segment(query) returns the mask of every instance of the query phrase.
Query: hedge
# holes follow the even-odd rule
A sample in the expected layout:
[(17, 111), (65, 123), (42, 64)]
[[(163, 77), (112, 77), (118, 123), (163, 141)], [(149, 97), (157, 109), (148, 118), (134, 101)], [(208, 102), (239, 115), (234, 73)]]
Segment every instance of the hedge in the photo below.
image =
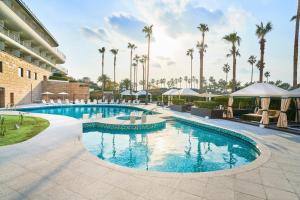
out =
[(194, 103), (196, 107), (201, 108), (205, 108), (212, 109), (216, 108), (219, 104), (218, 102), (212, 101), (195, 101)]
[(176, 105), (184, 105), (186, 101), (183, 99), (174, 98), (172, 101), (173, 104)]

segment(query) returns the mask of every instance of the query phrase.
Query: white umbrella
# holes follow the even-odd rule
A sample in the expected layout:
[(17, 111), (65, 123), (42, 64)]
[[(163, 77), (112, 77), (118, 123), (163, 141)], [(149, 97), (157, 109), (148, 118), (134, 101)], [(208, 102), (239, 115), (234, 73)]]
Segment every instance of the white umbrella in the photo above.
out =
[(52, 95), (53, 93), (47, 91), (43, 93), (42, 94), (42, 95), (46, 95), (47, 101), (49, 100), (48, 95)]
[(171, 89), (162, 94), (164, 96), (172, 96), (178, 92), (178, 89)]
[(63, 95), (63, 102), (66, 94), (67, 95), (69, 94), (65, 92), (61, 92), (57, 94), (62, 95)]
[(254, 84), (230, 94), (230, 96), (243, 97), (285, 97), (289, 95), (287, 91), (274, 85), (267, 83), (254, 83)]

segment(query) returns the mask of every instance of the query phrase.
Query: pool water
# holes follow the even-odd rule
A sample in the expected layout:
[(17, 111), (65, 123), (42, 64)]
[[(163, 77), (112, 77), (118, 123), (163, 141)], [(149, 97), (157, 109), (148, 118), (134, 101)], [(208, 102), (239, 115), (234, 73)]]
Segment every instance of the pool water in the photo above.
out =
[[(24, 111), (28, 112), (37, 113), (49, 114), (62, 115), (73, 117), (78, 119), (82, 118), (83, 114), (89, 114), (91, 118), (91, 116), (98, 113), (102, 113), (104, 118), (109, 117), (113, 117), (119, 115), (128, 115), (132, 112), (137, 111), (143, 111), (142, 109), (138, 108), (122, 106), (118, 106), (102, 105), (101, 106), (97, 105), (73, 105), (71, 106), (53, 106), (37, 108), (27, 108), (19, 109), (20, 111)], [(152, 113), (146, 111), (148, 115)]]
[(120, 134), (116, 134), (111, 132), (98, 130), (93, 128), (88, 128), (84, 130), (83, 141), (86, 148), (93, 154), (99, 158), (122, 166), (152, 171), (188, 173), (186, 172), (204, 172), (235, 168), (249, 163), (257, 158), (258, 154), (257, 150), (252, 144), (232, 136), (221, 134), (215, 131), (202, 128), (199, 126), (193, 126), (177, 120), (167, 121), (166, 128), (155, 132), (136, 132)]

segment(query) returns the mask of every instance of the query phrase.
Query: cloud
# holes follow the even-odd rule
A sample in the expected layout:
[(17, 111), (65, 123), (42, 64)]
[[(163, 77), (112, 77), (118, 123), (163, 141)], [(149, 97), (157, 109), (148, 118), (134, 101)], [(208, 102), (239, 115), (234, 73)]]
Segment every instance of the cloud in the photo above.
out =
[(159, 60), (163, 61), (167, 61), (171, 59), (168, 57), (160, 56), (155, 57)]
[(100, 28), (95, 30), (91, 28), (87, 27), (82, 27), (81, 30), (82, 34), (88, 39), (92, 40), (93, 41), (100, 41), (109, 43), (109, 41), (107, 33), (105, 30), (106, 29), (102, 29)]
[(115, 13), (110, 16), (105, 18), (105, 20), (111, 29), (116, 32), (133, 40), (140, 41), (145, 41), (145, 36), (142, 30), (146, 23), (139, 19), (129, 14), (123, 13)]
[(173, 61), (168, 61), (167, 64), (168, 66), (175, 65), (177, 63)]
[(156, 62), (155, 61), (152, 65), (151, 63), (151, 67), (158, 68), (162, 68), (161, 64), (160, 64)]

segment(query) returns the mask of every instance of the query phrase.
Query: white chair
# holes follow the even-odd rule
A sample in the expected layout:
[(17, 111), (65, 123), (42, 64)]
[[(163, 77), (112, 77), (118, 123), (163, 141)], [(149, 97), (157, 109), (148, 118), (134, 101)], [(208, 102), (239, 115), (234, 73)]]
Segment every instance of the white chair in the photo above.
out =
[(117, 99), (115, 103), (118, 104), (119, 104), (119, 99)]
[(97, 104), (97, 100), (95, 99), (93, 99), (93, 104)]
[(127, 100), (129, 101), (126, 103), (131, 104), (131, 100)]
[(62, 103), (61, 99), (57, 99), (57, 104), (62, 104)]
[(99, 104), (102, 104), (103, 103), (102, 99), (100, 99), (96, 102)]
[(85, 103), (84, 99), (81, 99), (80, 102), (80, 104), (85, 104)]
[(104, 101), (105, 104), (108, 104), (108, 100), (106, 98)]
[(84, 120), (88, 120), (89, 118), (89, 114), (83, 114), (82, 119)]
[(48, 105), (48, 102), (47, 104), (46, 100), (43, 99), (42, 102), (43, 104)]
[(56, 103), (52, 100), (54, 99), (50, 99), (49, 103), (51, 104), (55, 104)]
[(75, 104), (80, 104), (79, 100), (77, 99), (75, 99)]
[(124, 98), (122, 101), (122, 104), (126, 104), (126, 100)]
[(89, 98), (87, 101), (87, 104), (91, 104), (91, 100)]
[(111, 99), (110, 104), (115, 104), (114, 99)]
[(69, 99), (65, 99), (65, 104), (70, 104), (70, 103)]

